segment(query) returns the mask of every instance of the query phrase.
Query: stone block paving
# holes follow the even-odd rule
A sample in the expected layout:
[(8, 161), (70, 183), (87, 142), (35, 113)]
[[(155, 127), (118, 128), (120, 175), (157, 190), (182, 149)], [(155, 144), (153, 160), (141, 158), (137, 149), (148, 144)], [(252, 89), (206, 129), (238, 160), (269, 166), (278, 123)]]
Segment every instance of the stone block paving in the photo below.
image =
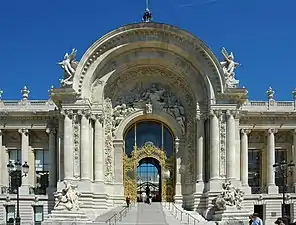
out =
[(153, 203), (150, 205), (142, 203), (139, 203), (128, 212), (126, 216), (123, 220), (118, 223), (118, 225), (180, 225), (185, 223), (182, 223), (178, 220), (166, 210), (164, 210), (161, 204), (162, 203)]

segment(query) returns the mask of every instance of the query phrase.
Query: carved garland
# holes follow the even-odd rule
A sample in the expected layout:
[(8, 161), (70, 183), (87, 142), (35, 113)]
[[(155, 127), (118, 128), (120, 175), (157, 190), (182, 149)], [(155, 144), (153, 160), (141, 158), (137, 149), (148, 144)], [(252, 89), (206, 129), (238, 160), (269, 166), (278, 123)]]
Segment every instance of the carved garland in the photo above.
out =
[(72, 122), (73, 126), (73, 139), (74, 157), (74, 176), (75, 178), (79, 178), (80, 174), (80, 122), (79, 117), (76, 113), (75, 115), (74, 113)]
[[(78, 93), (81, 94), (82, 89), (83, 79), (91, 65), (103, 54), (107, 51), (116, 47), (124, 43), (134, 42), (143, 40), (148, 41), (153, 41), (157, 40), (162, 41), (164, 36), (167, 37), (169, 36), (171, 39), (175, 39), (176, 43), (182, 43), (183, 48), (187, 48), (195, 52), (200, 54), (205, 62), (211, 70), (211, 74), (215, 79), (215, 83), (219, 92), (221, 89), (219, 86), (220, 82), (219, 78), (219, 74), (216, 67), (213, 64), (213, 59), (216, 60), (214, 55), (212, 60), (205, 49), (208, 49), (202, 42), (197, 40), (194, 38), (179, 34), (180, 31), (170, 26), (160, 25), (153, 23), (151, 29), (143, 29), (140, 24), (133, 25), (134, 28), (139, 28), (137, 29), (130, 30), (117, 35), (115, 42), (114, 39), (106, 41), (102, 44), (99, 49), (90, 56), (84, 65), (81, 73), (79, 78), (79, 82)], [(161, 27), (161, 30), (154, 30)], [(215, 63), (219, 65), (219, 62)], [(146, 25), (148, 28), (149, 24)]]
[(114, 179), (114, 170), (113, 166), (114, 162), (113, 155), (113, 149), (112, 130), (112, 124), (113, 120), (112, 113), (112, 104), (111, 99), (107, 98), (104, 103), (104, 126), (105, 148), (105, 182), (108, 183), (112, 183)]
[(224, 112), (219, 112), (219, 121), (220, 139), (220, 176), (222, 177), (226, 177), (226, 116)]

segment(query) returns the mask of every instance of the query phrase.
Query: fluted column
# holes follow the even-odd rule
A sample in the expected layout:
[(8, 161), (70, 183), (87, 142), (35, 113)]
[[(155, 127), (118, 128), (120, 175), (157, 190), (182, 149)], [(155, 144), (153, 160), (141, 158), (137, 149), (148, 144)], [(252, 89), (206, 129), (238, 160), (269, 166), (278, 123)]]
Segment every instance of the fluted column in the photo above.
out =
[(182, 149), (182, 143), (180, 147), (180, 140), (177, 136), (176, 138), (175, 141), (175, 145), (176, 163), (176, 173), (175, 178), (176, 176), (175, 196), (175, 202), (178, 204), (182, 204), (182, 191), (181, 176), (185, 169), (184, 170), (184, 165), (182, 168), (182, 160), (183, 156)]
[(196, 165), (196, 182), (203, 182), (204, 176), (204, 136), (204, 119), (199, 115), (197, 118), (197, 130), (196, 128), (197, 136), (197, 140)]
[(248, 135), (251, 131), (247, 129), (241, 129), (241, 178), (242, 186), (248, 186)]
[[(296, 129), (294, 129), (293, 132), (293, 150), (292, 154), (293, 158), (292, 159), (293, 163), (296, 163)], [(294, 186), (295, 188), (294, 188), (296, 192), (296, 165), (294, 168), (293, 175), (293, 180)]]
[(2, 131), (0, 128), (0, 186), (5, 186), (5, 183), (3, 178), (4, 178), (2, 174), (4, 173), (4, 170), (7, 174), (7, 171), (4, 160), (5, 158), (3, 146), (3, 140)]
[(69, 180), (74, 179), (74, 166), (73, 159), (74, 161), (73, 142), (73, 123), (72, 125), (73, 111), (71, 110), (64, 110), (61, 112), (63, 116), (64, 114), (64, 141), (63, 139), (64, 147), (64, 180)]
[(94, 158), (95, 166), (94, 164), (95, 172), (94, 176), (95, 178), (95, 182), (103, 182), (104, 180), (104, 144), (103, 129), (102, 122), (103, 124), (103, 119), (102, 115), (96, 114), (93, 119), (95, 120), (94, 139)]
[(230, 179), (235, 179), (235, 175), (236, 165), (235, 166), (236, 154), (235, 148), (236, 146), (235, 127), (235, 122), (234, 115), (233, 115), (235, 112), (228, 110), (227, 110), (226, 114), (227, 118), (226, 129), (226, 164), (227, 178)]
[(219, 179), (220, 175), (219, 174), (219, 161), (220, 157), (219, 150), (219, 125), (219, 121), (218, 117), (219, 115), (219, 111), (211, 111), (210, 114), (210, 180), (215, 180)]
[(278, 190), (275, 184), (275, 174), (273, 165), (275, 164), (275, 134), (278, 132), (277, 129), (268, 129), (267, 135), (267, 189), (268, 193), (277, 193), (278, 191)]
[(47, 128), (46, 131), (49, 137), (48, 145), (49, 151), (50, 160), (49, 169), (49, 187), (55, 187), (57, 183), (56, 184), (57, 180), (56, 176), (57, 174), (57, 166), (56, 144), (55, 146), (56, 140), (56, 136), (55, 138), (56, 130), (53, 128)]
[(81, 115), (81, 140), (80, 138), (81, 146), (80, 154), (81, 162), (81, 180), (90, 180), (91, 178), (92, 161), (91, 160), (91, 150), (89, 140), (90, 142), (90, 129), (89, 116), (89, 112), (87, 111), (82, 111), (78, 113)]
[[(19, 163), (23, 164), (25, 162), (29, 163), (29, 130), (25, 128), (21, 128), (23, 129), (19, 129), (18, 132), (20, 133), (21, 137), (21, 152), (22, 158), (21, 156), (22, 162)], [(32, 173), (34, 177), (34, 172), (35, 170), (34, 165), (29, 165), (30, 167), (28, 176), (24, 177), (23, 176), (22, 182), (22, 186), (28, 186), (29, 184), (29, 178), (31, 178), (31, 175)]]

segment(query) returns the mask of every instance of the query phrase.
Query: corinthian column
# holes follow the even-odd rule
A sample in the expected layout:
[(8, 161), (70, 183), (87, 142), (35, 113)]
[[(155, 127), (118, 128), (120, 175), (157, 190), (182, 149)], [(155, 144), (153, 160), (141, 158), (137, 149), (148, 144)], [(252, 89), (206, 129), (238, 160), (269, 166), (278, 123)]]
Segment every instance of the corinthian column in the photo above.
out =
[[(293, 153), (292, 151), (293, 160), (292, 158), (293, 163), (296, 163), (296, 129), (294, 129), (293, 132)], [(295, 188), (294, 188), (296, 192), (296, 165), (294, 168), (293, 175), (293, 180), (294, 186)]]
[[(21, 158), (22, 162), (19, 163), (23, 164), (25, 162), (29, 163), (29, 130), (25, 128), (21, 128), (23, 129), (19, 129), (18, 131), (21, 135), (21, 153), (22, 157)], [(23, 176), (22, 182), (22, 186), (28, 186), (29, 184), (29, 178), (31, 178), (31, 173), (33, 173), (33, 176), (35, 170), (34, 165), (28, 165), (32, 168), (30, 168), (28, 176), (24, 177)]]
[(241, 129), (241, 178), (242, 186), (245, 187), (246, 191), (247, 189), (249, 194), (250, 192), (248, 182), (248, 135), (251, 131), (247, 129)]
[(91, 160), (91, 150), (89, 140), (90, 142), (90, 129), (89, 116), (89, 112), (87, 111), (80, 111), (79, 113), (81, 116), (81, 140), (80, 138), (81, 146), (80, 156), (81, 160), (81, 180), (90, 180), (91, 178), (92, 161)]
[(226, 158), (227, 178), (230, 179), (235, 179), (235, 170), (237, 169), (235, 163), (236, 157), (236, 153), (235, 149), (236, 145), (235, 128), (235, 120), (233, 114), (235, 112), (228, 110), (227, 110), (226, 114), (227, 118), (226, 133)]
[(64, 115), (64, 160), (64, 180), (69, 180), (74, 179), (74, 166), (73, 162), (74, 158), (73, 145), (73, 123), (72, 125), (73, 111), (71, 110), (64, 110), (61, 112), (63, 116)]
[(211, 111), (210, 114), (210, 180), (215, 180), (219, 179), (220, 175), (219, 174), (219, 160), (220, 156), (219, 151), (219, 121), (217, 116), (219, 116), (219, 111)]
[(274, 135), (278, 132), (277, 129), (268, 129), (267, 138), (267, 190), (269, 194), (279, 193), (278, 192), (278, 188), (275, 184), (275, 174), (273, 165), (275, 164), (275, 137)]
[(5, 168), (5, 164), (4, 159), (5, 159), (3, 147), (3, 140), (2, 131), (0, 128), (0, 186), (6, 185), (5, 184), (2, 173), (5, 171), (7, 174), (7, 169)]
[(50, 160), (49, 169), (49, 187), (55, 187), (57, 183), (56, 184), (57, 178), (56, 180), (57, 170), (57, 166), (56, 144), (55, 146), (56, 140), (56, 136), (55, 138), (56, 130), (53, 128), (47, 128), (46, 131), (49, 137), (49, 141), (48, 145), (49, 151)]

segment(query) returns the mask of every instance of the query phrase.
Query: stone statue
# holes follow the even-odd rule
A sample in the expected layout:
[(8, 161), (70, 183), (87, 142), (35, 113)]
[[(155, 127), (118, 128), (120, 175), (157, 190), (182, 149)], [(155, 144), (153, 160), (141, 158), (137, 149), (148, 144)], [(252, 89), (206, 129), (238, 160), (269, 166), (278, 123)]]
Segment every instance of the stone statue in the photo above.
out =
[(223, 70), (225, 78), (227, 88), (237, 88), (239, 81), (235, 79), (235, 73), (234, 71), (240, 64), (234, 61), (234, 56), (232, 52), (229, 55), (224, 47), (223, 49), (222, 47), (222, 54), (224, 58), (224, 61), (222, 62), (221, 63)]
[(151, 114), (153, 109), (152, 107), (153, 107), (151, 103), (149, 101), (146, 105), (146, 112), (147, 114)]
[(58, 193), (55, 195), (55, 199), (56, 203), (55, 202), (54, 210), (59, 210), (78, 211), (80, 207), (80, 205), (78, 199), (80, 195), (80, 194), (77, 189), (77, 185), (74, 185), (65, 181), (64, 182), (65, 187), (62, 191), (62, 193)]
[[(116, 105), (113, 110), (113, 118), (114, 118), (113, 122), (115, 129), (125, 116), (138, 108), (143, 107), (146, 113), (152, 113), (152, 110), (162, 110), (166, 112), (173, 117), (174, 117), (179, 124), (181, 128), (183, 133), (185, 132), (185, 126), (186, 122), (185, 115), (185, 110), (179, 99), (172, 93), (164, 89), (160, 84), (153, 83), (147, 88), (133, 88), (130, 90), (128, 95), (124, 94), (120, 95), (120, 97), (115, 101)], [(142, 86), (137, 84), (136, 84), (136, 86)]]
[(64, 79), (61, 79), (61, 85), (63, 86), (68, 85), (72, 85), (73, 81), (73, 77), (78, 64), (78, 63), (76, 60), (76, 56), (77, 50), (73, 48), (71, 54), (66, 53), (64, 57), (63, 61), (59, 62), (58, 64), (63, 68), (64, 72)]
[(225, 210), (227, 206), (232, 207), (236, 207), (237, 209), (241, 209), (241, 205), (243, 200), (244, 192), (241, 190), (233, 186), (230, 181), (226, 181), (226, 182), (222, 184), (222, 192), (214, 199), (214, 203), (215, 207), (219, 210)]

